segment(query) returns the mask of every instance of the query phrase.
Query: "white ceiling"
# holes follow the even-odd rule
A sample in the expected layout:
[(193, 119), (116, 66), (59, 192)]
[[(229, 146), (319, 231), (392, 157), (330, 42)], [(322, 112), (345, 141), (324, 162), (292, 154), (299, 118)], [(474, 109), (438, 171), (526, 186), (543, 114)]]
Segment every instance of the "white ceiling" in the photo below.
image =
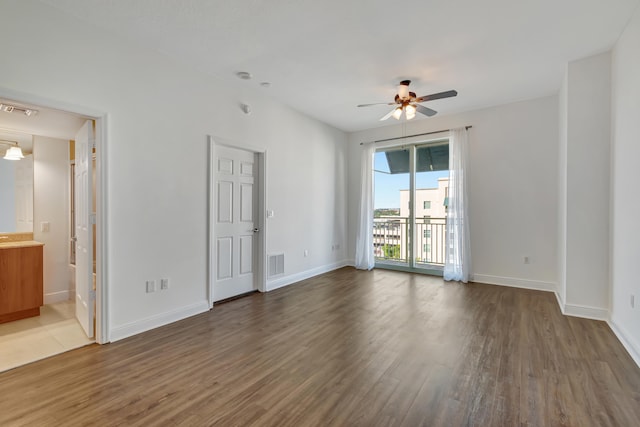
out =
[[(411, 87), (419, 96), (451, 89), (459, 91), (458, 97), (430, 102), (425, 105), (446, 114), (554, 94), (559, 90), (566, 62), (608, 50), (613, 46), (640, 0), (407, 0), (401, 1), (357, 0), (127, 0), (115, 1), (93, 0), (42, 0), (47, 3), (130, 40), (202, 69), (224, 81), (238, 83), (235, 71), (250, 71), (255, 79), (243, 83), (265, 92), (296, 109), (345, 131), (361, 130), (381, 125), (378, 119), (390, 110), (385, 105), (358, 109), (356, 104), (392, 101), (397, 83), (403, 79), (412, 79)], [(268, 90), (259, 86), (262, 80), (273, 83)], [(382, 124), (395, 124), (392, 119)]]

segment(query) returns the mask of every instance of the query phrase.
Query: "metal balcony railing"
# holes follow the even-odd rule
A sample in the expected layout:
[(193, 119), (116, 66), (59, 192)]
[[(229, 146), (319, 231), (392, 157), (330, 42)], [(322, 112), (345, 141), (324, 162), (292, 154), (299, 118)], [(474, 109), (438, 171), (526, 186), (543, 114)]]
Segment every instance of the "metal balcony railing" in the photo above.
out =
[[(387, 217), (374, 218), (373, 235), (374, 254), (377, 261), (404, 264), (408, 265), (411, 254), (417, 266), (436, 265), (444, 265), (445, 251), (446, 218), (415, 218), (415, 236), (412, 240), (412, 228), (407, 217), (389, 216)], [(416, 242), (412, 251), (410, 245), (413, 240)]]

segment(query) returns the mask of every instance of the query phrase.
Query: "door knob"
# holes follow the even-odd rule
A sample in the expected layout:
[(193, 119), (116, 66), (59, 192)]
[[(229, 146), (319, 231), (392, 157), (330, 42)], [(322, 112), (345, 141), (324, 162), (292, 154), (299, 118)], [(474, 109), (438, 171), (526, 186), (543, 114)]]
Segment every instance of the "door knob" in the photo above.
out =
[(255, 233), (259, 232), (260, 230), (258, 228), (254, 228), (253, 231)]

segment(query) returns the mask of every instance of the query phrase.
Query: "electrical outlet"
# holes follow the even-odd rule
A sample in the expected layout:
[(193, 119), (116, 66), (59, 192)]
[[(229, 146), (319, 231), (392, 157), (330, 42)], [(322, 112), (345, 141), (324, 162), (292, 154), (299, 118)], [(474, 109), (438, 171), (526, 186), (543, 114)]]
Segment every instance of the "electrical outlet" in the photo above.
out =
[(161, 290), (165, 290), (169, 289), (169, 279), (167, 278), (162, 278), (160, 282), (160, 288)]
[(304, 252), (304, 257), (308, 257), (309, 251), (305, 249)]
[(146, 292), (149, 293), (155, 292), (156, 288), (155, 289), (156, 283), (155, 285), (155, 280), (150, 280), (146, 281)]

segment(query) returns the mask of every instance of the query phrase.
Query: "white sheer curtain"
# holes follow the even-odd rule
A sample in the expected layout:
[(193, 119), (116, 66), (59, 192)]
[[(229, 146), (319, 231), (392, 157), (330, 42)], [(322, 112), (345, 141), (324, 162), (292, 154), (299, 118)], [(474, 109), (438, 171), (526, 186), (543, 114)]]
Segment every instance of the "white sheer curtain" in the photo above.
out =
[(373, 245), (373, 207), (374, 202), (373, 187), (373, 164), (375, 148), (373, 143), (366, 143), (362, 145), (361, 162), (361, 180), (360, 203), (359, 220), (356, 244), (355, 265), (357, 269), (369, 270), (373, 268), (375, 264)]
[(466, 283), (469, 279), (469, 274), (471, 267), (471, 263), (467, 193), (467, 178), (466, 169), (468, 162), (468, 131), (464, 128), (450, 130), (449, 151), (449, 196), (447, 223), (447, 236), (445, 254), (445, 263), (443, 275), (445, 280), (460, 281)]

